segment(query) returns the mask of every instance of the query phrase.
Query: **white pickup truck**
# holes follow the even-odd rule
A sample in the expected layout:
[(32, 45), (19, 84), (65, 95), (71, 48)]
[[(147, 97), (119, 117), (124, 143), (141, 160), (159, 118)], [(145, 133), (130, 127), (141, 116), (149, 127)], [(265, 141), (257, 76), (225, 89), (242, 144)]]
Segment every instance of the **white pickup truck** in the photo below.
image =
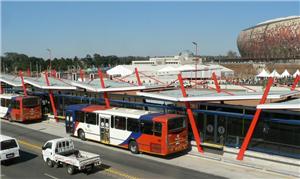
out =
[(42, 152), (43, 158), (49, 167), (57, 166), (56, 167), (62, 166), (66, 166), (67, 168), (67, 173), (71, 175), (77, 170), (81, 171), (83, 170), (87, 172), (88, 172), (92, 171), (93, 167), (101, 165), (101, 160), (100, 155), (95, 154), (83, 151), (80, 151), (74, 148), (74, 143), (72, 139), (68, 138), (58, 138), (60, 139), (55, 139), (47, 141), (43, 146), (42, 148)]

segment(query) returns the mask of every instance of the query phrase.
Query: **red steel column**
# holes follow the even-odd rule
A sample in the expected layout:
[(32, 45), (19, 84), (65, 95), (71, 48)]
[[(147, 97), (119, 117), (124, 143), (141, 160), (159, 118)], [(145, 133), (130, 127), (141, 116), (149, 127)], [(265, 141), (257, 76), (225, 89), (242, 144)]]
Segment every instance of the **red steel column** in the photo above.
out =
[[(52, 90), (49, 90), (49, 95), (52, 109), (54, 114), (54, 119), (55, 117), (56, 121), (58, 121), (57, 117), (57, 113), (54, 101)], [(50, 86), (50, 83), (48, 77), (48, 72), (45, 72), (45, 77), (47, 85), (48, 86)]]
[[(243, 142), (237, 157), (237, 160), (243, 160), (244, 156), (244, 154), (252, 137), (253, 133), (259, 118), (260, 114), (262, 110), (263, 109), (257, 109), (252, 121), (248, 130), (245, 138)], [(273, 79), (271, 76), (268, 81), (267, 85), (261, 100), (259, 104), (264, 104), (266, 100), (273, 83)]]
[(298, 74), (295, 79), (291, 88), (291, 91), (294, 91), (300, 79), (300, 77)]
[[(99, 67), (98, 69), (98, 73), (100, 80), (100, 84), (103, 89), (105, 89), (105, 86), (102, 72)], [(107, 92), (104, 92), (104, 97), (105, 103), (107, 108), (110, 108), (110, 103)]]
[(80, 69), (80, 74), (81, 80), (83, 83), (84, 77), (84, 73), (82, 69)]
[(31, 73), (29, 68), (27, 68), (27, 76), (30, 77), (31, 77)]
[(142, 85), (138, 71), (137, 67), (136, 69), (135, 67), (135, 72), (137, 80), (138, 86), (142, 86)]
[(22, 71), (20, 69), (19, 73), (20, 79), (21, 77), (23, 91), (25, 96), (27, 96), (26, 86), (25, 85)]
[(212, 74), (212, 78), (214, 81), (214, 85), (215, 83), (217, 93), (220, 93), (221, 91), (217, 78), (216, 74), (215, 73), (214, 71)]
[[(189, 102), (185, 102), (185, 104), (187, 111), (188, 116), (192, 129), (196, 142), (198, 151), (201, 153), (203, 153), (203, 150), (201, 146), (200, 145), (201, 141), (200, 140), (200, 135), (197, 128), (194, 117), (193, 113), (191, 109), (190, 104)], [(178, 80), (179, 80), (182, 93), (183, 97), (187, 97), (187, 95), (186, 91), (184, 87), (183, 80), (181, 74), (178, 74)]]

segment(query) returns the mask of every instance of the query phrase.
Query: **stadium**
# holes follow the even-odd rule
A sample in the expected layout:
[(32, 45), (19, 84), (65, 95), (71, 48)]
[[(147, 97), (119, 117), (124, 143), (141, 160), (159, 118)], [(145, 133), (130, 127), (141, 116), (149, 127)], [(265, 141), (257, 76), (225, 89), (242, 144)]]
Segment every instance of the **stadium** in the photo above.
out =
[(296, 60), (300, 59), (300, 16), (288, 16), (290, 17), (278, 18), (274, 19), (263, 22), (258, 24), (254, 26), (241, 31), (237, 39), (237, 46), (241, 56), (243, 59), (256, 60), (267, 60), (265, 61), (274, 60), (278, 60), (282, 61), (291, 60)]

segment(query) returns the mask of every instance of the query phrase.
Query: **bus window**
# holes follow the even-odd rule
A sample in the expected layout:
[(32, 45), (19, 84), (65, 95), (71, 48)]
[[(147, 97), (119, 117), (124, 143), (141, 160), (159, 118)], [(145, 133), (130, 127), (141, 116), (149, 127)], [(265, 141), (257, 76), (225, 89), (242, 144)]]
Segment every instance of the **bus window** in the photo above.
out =
[(76, 116), (76, 121), (79, 122), (84, 122), (85, 121), (84, 118), (85, 117), (84, 112), (80, 111), (77, 111), (75, 112)]
[(181, 130), (182, 129), (186, 128), (186, 121), (184, 117), (179, 117), (181, 118), (173, 118), (168, 120), (168, 131), (171, 132), (177, 132)]
[(142, 133), (146, 134), (153, 135), (153, 122), (152, 121), (148, 121), (144, 120), (146, 121), (141, 121), (141, 129)]
[(6, 100), (2, 98), (1, 101), (1, 106), (4, 107), (5, 107)]
[(126, 118), (125, 117), (115, 116), (115, 128), (118, 129), (125, 130), (126, 128)]
[(16, 109), (20, 109), (20, 102), (18, 101), (14, 101), (16, 100), (12, 101), (12, 108)]
[(96, 125), (97, 123), (96, 118), (96, 114), (94, 113), (87, 113), (85, 114), (86, 118), (86, 123), (89, 124)]
[(130, 131), (135, 132), (139, 132), (139, 121), (136, 119), (131, 118), (127, 118), (127, 130)]
[(6, 104), (5, 102), (5, 107), (9, 107), (11, 104), (11, 99), (7, 99), (5, 100)]
[(162, 130), (162, 124), (159, 122), (155, 122), (154, 125), (154, 135), (157, 136), (161, 136)]
[(31, 97), (27, 98), (24, 98), (23, 101), (23, 106), (25, 107), (32, 108), (30, 107), (35, 107), (40, 105), (39, 100), (39, 98), (35, 97)]

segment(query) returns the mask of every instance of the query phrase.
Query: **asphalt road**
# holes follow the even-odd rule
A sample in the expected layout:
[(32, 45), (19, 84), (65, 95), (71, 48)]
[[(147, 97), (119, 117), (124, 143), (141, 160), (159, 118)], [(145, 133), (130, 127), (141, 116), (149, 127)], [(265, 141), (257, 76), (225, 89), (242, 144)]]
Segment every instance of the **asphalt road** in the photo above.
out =
[[(100, 167), (95, 169), (91, 174), (77, 173), (71, 176), (66, 173), (66, 168), (49, 168), (44, 162), (41, 155), (41, 146), (48, 140), (56, 138), (58, 137), (26, 128), (3, 122), (1, 122), (1, 132), (2, 134), (18, 138), (21, 149), (21, 157), (19, 160), (5, 164), (1, 164), (1, 178), (5, 179), (20, 178), (44, 178), (48, 179), (50, 178), (54, 179), (67, 178), (127, 178), (131, 179), (138, 178), (154, 178), (158, 179), (163, 178), (186, 178), (190, 179), (195, 178), (207, 179), (222, 178), (217, 176), (183, 168), (158, 162), (133, 155), (128, 150), (128, 153), (120, 152), (106, 148), (100, 146), (104, 144), (99, 144), (99, 146), (90, 145), (85, 142), (75, 142), (75, 146), (81, 150), (90, 152), (100, 154), (103, 160), (103, 165)], [(175, 155), (170, 157), (176, 157)]]

